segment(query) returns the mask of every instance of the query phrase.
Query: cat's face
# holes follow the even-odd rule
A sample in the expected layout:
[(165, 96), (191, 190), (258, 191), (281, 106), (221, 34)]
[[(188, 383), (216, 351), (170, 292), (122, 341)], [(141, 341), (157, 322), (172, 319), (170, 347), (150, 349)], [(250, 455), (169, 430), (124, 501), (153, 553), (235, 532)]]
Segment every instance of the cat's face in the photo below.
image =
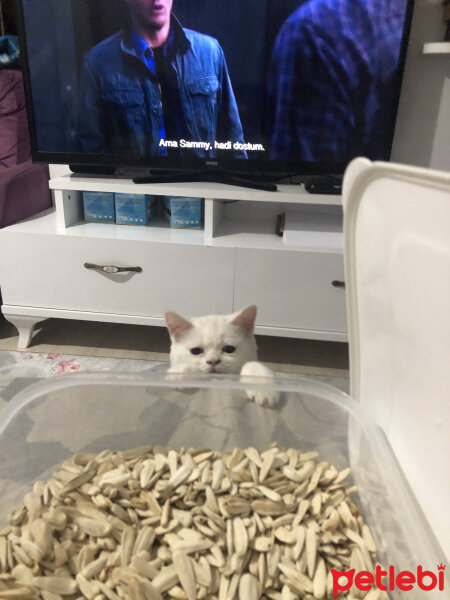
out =
[(188, 321), (176, 313), (170, 312), (166, 313), (166, 321), (171, 339), (170, 361), (172, 368), (180, 367), (180, 371), (195, 373), (239, 373), (243, 365), (247, 362), (256, 360), (256, 343), (253, 332), (256, 310), (256, 306), (250, 306), (240, 312), (228, 315), (198, 317)]

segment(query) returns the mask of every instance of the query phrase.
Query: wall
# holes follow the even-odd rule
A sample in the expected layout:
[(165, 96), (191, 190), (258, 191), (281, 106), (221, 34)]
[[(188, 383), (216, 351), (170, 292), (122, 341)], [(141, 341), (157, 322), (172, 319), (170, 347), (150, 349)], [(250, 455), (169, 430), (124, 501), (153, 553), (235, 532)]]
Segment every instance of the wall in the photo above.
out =
[(410, 42), (406, 62), (391, 160), (393, 161), (445, 170), (450, 170), (450, 54), (437, 54), (423, 55), (423, 43), (444, 41), (443, 5), (440, 0), (416, 0), (412, 23)]

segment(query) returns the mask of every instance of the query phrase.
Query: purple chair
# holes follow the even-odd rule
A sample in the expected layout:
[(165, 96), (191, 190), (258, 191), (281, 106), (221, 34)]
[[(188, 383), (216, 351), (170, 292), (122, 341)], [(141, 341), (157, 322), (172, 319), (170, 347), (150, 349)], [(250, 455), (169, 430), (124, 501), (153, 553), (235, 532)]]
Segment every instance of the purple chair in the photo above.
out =
[(0, 228), (16, 223), (52, 206), (52, 202), (48, 184), (49, 176), (48, 166), (31, 163), (29, 132), (26, 111), (25, 98), (22, 74), (19, 70), (9, 69), (0, 69)]
[(0, 228), (4, 227), (31, 216), (50, 207), (52, 203), (48, 183), (49, 176), (47, 165), (36, 165), (31, 162), (29, 134), (22, 74), (19, 70), (3, 69), (0, 72)]

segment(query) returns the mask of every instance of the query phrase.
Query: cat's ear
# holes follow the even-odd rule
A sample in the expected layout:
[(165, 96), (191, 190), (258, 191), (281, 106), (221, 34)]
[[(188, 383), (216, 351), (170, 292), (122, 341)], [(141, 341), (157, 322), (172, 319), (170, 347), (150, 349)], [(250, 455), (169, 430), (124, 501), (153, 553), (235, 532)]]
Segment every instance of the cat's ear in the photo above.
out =
[(183, 336), (183, 334), (192, 328), (193, 324), (178, 314), (174, 312), (169, 311), (165, 313), (165, 318), (166, 322), (171, 338), (177, 341)]
[(231, 324), (237, 326), (247, 335), (253, 334), (254, 325), (256, 317), (257, 309), (256, 305), (250, 305), (238, 313), (234, 314), (231, 319)]

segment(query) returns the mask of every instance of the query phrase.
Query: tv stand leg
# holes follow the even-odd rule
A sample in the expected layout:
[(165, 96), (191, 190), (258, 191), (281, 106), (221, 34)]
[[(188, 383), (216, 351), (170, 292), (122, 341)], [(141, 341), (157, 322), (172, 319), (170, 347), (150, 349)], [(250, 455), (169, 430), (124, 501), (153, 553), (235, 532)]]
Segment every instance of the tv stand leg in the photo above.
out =
[(18, 349), (21, 350), (28, 348), (33, 334), (34, 329), (36, 324), (44, 319), (37, 317), (26, 316), (16, 315), (10, 315), (4, 314), (5, 318), (17, 328), (19, 335), (18, 345)]

